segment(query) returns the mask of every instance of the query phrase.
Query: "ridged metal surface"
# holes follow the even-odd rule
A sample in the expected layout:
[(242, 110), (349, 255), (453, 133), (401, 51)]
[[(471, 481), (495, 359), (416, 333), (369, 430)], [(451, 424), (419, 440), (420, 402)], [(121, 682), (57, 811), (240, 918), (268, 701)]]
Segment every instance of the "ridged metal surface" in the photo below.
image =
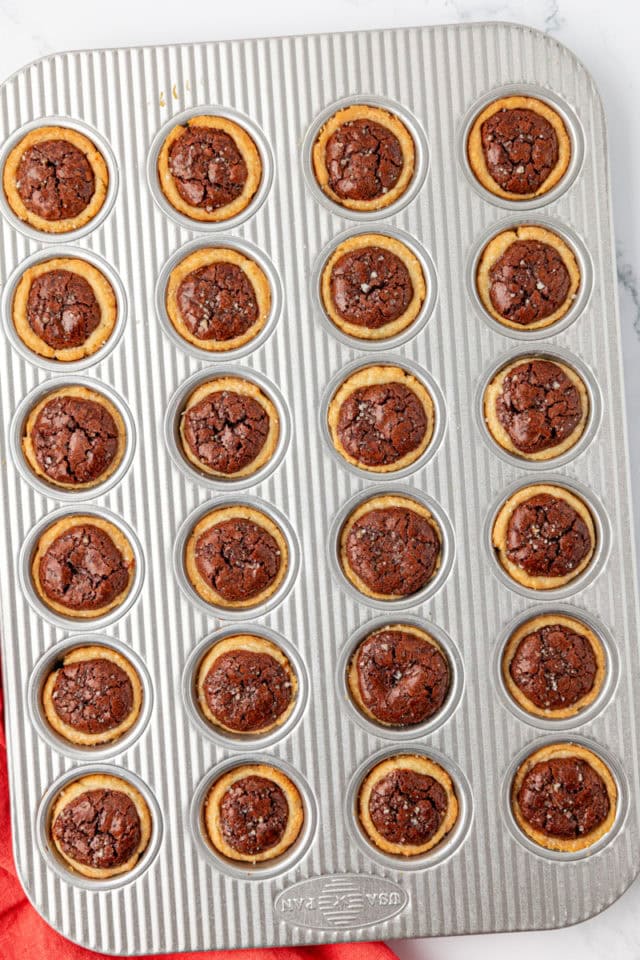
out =
[[(637, 689), (639, 680), (637, 610), (604, 119), (600, 102), (586, 71), (555, 41), (523, 27), (491, 24), (64, 54), (38, 61), (7, 81), (0, 90), (0, 130), (2, 139), (33, 118), (65, 114), (93, 125), (112, 146), (120, 168), (120, 188), (112, 213), (79, 244), (98, 252), (120, 273), (130, 302), (124, 337), (108, 358), (84, 372), (126, 397), (137, 424), (138, 444), (132, 468), (121, 483), (97, 501), (131, 524), (143, 542), (147, 571), (141, 597), (127, 615), (104, 632), (132, 646), (149, 668), (155, 692), (153, 714), (141, 740), (111, 761), (135, 773), (156, 793), (165, 827), (159, 856), (139, 879), (112, 892), (88, 892), (61, 880), (45, 863), (34, 840), (36, 809), (45, 790), (72, 764), (36, 735), (27, 711), (27, 686), (40, 655), (70, 632), (52, 628), (30, 609), (18, 587), (17, 566), (21, 544), (33, 525), (60, 504), (33, 491), (9, 459), (8, 423), (22, 398), (49, 374), (25, 360), (0, 336), (2, 442), (0, 554), (5, 682), (15, 851), (22, 882), (38, 910), (65, 935), (94, 949), (123, 954), (189, 949), (538, 928), (574, 923), (600, 910), (626, 888), (640, 865)], [(284, 284), (284, 310), (273, 336), (240, 364), (261, 371), (279, 386), (292, 412), (292, 444), (274, 475), (243, 494), (257, 494), (289, 516), (302, 545), (302, 571), (285, 602), (261, 621), (282, 634), (300, 651), (311, 676), (309, 704), (299, 725), (270, 751), (304, 774), (318, 798), (319, 829), (306, 857), (286, 875), (258, 883), (228, 879), (203, 856), (189, 833), (189, 804), (198, 782), (229, 754), (200, 734), (190, 721), (181, 696), (181, 670), (195, 644), (222, 623), (202, 614), (181, 595), (172, 570), (173, 538), (186, 515), (212, 495), (176, 468), (164, 444), (163, 419), (171, 394), (202, 365), (164, 336), (154, 309), (154, 283), (166, 259), (196, 234), (180, 229), (155, 206), (146, 181), (147, 152), (155, 133), (171, 116), (200, 103), (236, 108), (261, 126), (275, 155), (275, 182), (261, 210), (233, 233), (253, 241), (273, 260)], [(406, 481), (442, 505), (455, 530), (455, 564), (442, 590), (414, 612), (444, 629), (461, 651), (465, 688), (458, 710), (441, 727), (419, 741), (457, 762), (471, 785), (473, 822), (456, 855), (431, 869), (407, 872), (383, 867), (360, 851), (344, 824), (344, 789), (361, 762), (390, 742), (363, 730), (337, 700), (334, 678), (337, 657), (354, 630), (377, 613), (339, 589), (330, 575), (326, 543), (330, 522), (347, 499), (367, 484), (335, 462), (319, 435), (318, 407), (327, 383), (343, 365), (361, 355), (329, 335), (317, 314), (310, 284), (313, 262), (323, 246), (352, 223), (331, 213), (311, 195), (302, 173), (301, 144), (310, 124), (331, 102), (350, 95), (381, 95), (408, 107), (426, 133), (430, 149), (430, 172), (417, 198), (396, 216), (381, 220), (413, 235), (434, 259), (439, 279), (439, 303), (425, 330), (393, 352), (425, 366), (444, 393), (448, 420), (438, 455)], [(558, 472), (587, 485), (608, 508), (612, 534), (612, 551), (599, 577), (570, 601), (605, 623), (618, 649), (621, 671), (618, 689), (604, 710), (577, 730), (619, 758), (630, 794), (626, 821), (613, 842), (592, 858), (562, 864), (527, 851), (506, 829), (501, 783), (514, 756), (540, 734), (503, 706), (492, 665), (496, 639), (509, 621), (532, 604), (504, 586), (493, 573), (483, 539), (487, 512), (507, 484), (529, 475), (496, 456), (480, 435), (474, 405), (480, 379), (516, 342), (489, 329), (468, 297), (465, 271), (476, 240), (506, 212), (478, 195), (460, 164), (461, 126), (470, 105), (493, 89), (510, 82), (536, 84), (563, 99), (576, 113), (585, 136), (585, 162), (570, 190), (540, 211), (580, 235), (593, 261), (594, 290), (584, 314), (569, 328), (543, 342), (569, 348), (592, 372), (603, 389), (603, 421), (591, 445)], [(387, 922), (365, 927), (306, 930), (274, 918), (274, 897), (294, 882), (318, 875), (342, 873), (383, 875), (403, 886), (409, 904)], [(2, 222), (2, 280), (38, 246)]]

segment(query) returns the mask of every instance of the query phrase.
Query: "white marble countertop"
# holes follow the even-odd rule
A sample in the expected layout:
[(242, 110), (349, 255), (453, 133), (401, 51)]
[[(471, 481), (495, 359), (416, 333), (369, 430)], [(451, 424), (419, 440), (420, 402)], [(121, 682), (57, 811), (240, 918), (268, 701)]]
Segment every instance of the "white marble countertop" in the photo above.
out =
[[(637, 43), (640, 25), (640, 6), (625, 0), (531, 0), (526, 4), (511, 0), (324, 0), (318, 4), (295, 0), (243, 0), (240, 4), (195, 2), (180, 8), (173, 0), (109, 0), (108, 6), (92, 4), (84, 0), (28, 0), (0, 0), (0, 80), (33, 58), (66, 49), (259, 36), (478, 20), (505, 20), (522, 22), (546, 31), (572, 48), (593, 74), (604, 99), (608, 115), (628, 408), (631, 431), (631, 463), (636, 495), (636, 538), (640, 548), (640, 303), (640, 124), (636, 105), (640, 102), (640, 60)], [(472, 960), (485, 957), (526, 960), (569, 960), (578, 956), (583, 960), (637, 960), (640, 956), (640, 879), (621, 899), (601, 915), (576, 927), (553, 932), (393, 942), (402, 960)]]

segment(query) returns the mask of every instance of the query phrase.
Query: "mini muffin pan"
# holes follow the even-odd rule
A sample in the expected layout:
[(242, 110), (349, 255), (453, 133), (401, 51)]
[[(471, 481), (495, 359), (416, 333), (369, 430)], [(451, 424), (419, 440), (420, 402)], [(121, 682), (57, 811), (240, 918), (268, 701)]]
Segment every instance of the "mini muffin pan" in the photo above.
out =
[[(25, 132), (54, 123), (82, 130), (104, 155), (111, 182), (98, 217), (73, 234), (44, 235), (18, 222), (0, 196), (2, 462), (0, 523), (3, 660), (15, 856), (29, 898), (52, 926), (88, 948), (119, 955), (545, 928), (576, 923), (602, 910), (630, 885), (640, 866), (640, 743), (638, 609), (604, 117), (592, 80), (572, 54), (550, 38), (519, 25), (469, 25), (62, 54), (30, 64), (0, 87), (0, 165)], [(513, 779), (522, 761), (544, 743), (584, 744), (608, 765), (619, 795), (613, 827), (595, 844), (574, 854), (549, 851), (525, 837), (510, 808)], [(396, 365), (422, 380), (434, 400), (435, 430), (426, 452), (403, 471), (378, 474), (349, 465), (334, 449), (326, 419), (330, 399), (347, 376), (361, 366)], [(10, 317), (15, 286), (29, 265), (61, 255), (85, 258), (105, 273), (116, 294), (119, 315), (111, 337), (97, 353), (69, 365), (33, 355), (18, 337)], [(590, 567), (561, 590), (533, 591), (517, 585), (500, 566), (490, 541), (494, 517), (506, 498), (522, 487), (542, 482), (564, 486), (584, 499), (593, 512), (598, 540)], [(534, 463), (504, 452), (487, 431), (482, 406), (483, 390), (497, 371), (520, 356), (558, 358), (581, 374), (589, 396), (590, 418), (576, 446), (558, 458)], [(384, 234), (409, 246), (423, 269), (427, 292), (420, 314), (397, 337), (372, 341), (347, 336), (326, 316), (320, 292), (322, 269), (339, 242), (361, 233)], [(239, 216), (213, 224), (191, 221), (168, 204), (157, 182), (157, 156), (173, 126), (206, 113), (229, 118), (246, 128), (260, 153), (263, 181)], [(502, 96), (519, 93), (543, 99), (560, 113), (572, 142), (568, 172), (550, 192), (521, 203), (495, 197), (476, 181), (466, 157), (466, 138), (478, 111)], [(583, 712), (560, 721), (532, 716), (512, 700), (502, 680), (501, 657), (511, 632), (534, 615), (554, 612), (582, 620), (602, 639), (607, 669), (600, 694)], [(569, 243), (580, 267), (581, 283), (573, 306), (558, 323), (539, 330), (512, 329), (487, 316), (474, 285), (478, 259), (488, 240), (504, 229), (529, 223), (553, 229)], [(121, 464), (102, 486), (65, 492), (32, 475), (20, 448), (25, 419), (37, 399), (66, 383), (88, 385), (114, 402), (127, 426), (127, 447)], [(70, 514), (96, 515), (122, 529), (136, 553), (135, 579), (123, 604), (92, 622), (51, 613), (35, 592), (30, 568), (39, 535), (55, 520)], [(196, 249), (219, 246), (237, 250), (261, 266), (271, 289), (271, 311), (257, 338), (232, 351), (211, 352), (184, 341), (166, 315), (165, 290), (172, 268)], [(376, 211), (354, 212), (331, 201), (315, 181), (311, 157), (318, 131), (338, 109), (361, 103), (396, 114), (415, 140), (415, 175), (399, 200)], [(442, 537), (441, 566), (420, 593), (392, 601), (371, 599), (355, 589), (340, 567), (339, 531), (358, 504), (385, 493), (412, 498), (432, 511)], [(153, 818), (150, 843), (131, 872), (101, 882), (83, 878), (61, 860), (50, 841), (51, 806), (62, 786), (93, 771), (127, 778), (145, 797)], [(195, 592), (184, 569), (185, 545), (194, 526), (208, 511), (233, 504), (254, 507), (274, 518), (289, 544), (289, 567), (278, 590), (255, 609), (212, 607)], [(376, 628), (406, 623), (431, 634), (448, 660), (451, 687), (438, 713), (413, 728), (389, 728), (362, 714), (351, 699), (346, 672), (357, 645)], [(295, 706), (282, 725), (262, 735), (231, 734), (208, 723), (199, 709), (195, 685), (198, 666), (214, 642), (239, 633), (261, 636), (282, 647), (299, 681)], [(179, 434), (180, 415), (194, 386), (228, 374), (256, 383), (277, 409), (281, 436), (270, 460), (253, 475), (234, 480), (207, 476), (182, 456)], [(127, 656), (142, 680), (143, 710), (122, 739), (92, 749), (68, 744), (48, 727), (40, 702), (44, 678), (71, 648), (91, 643), (107, 645)], [(406, 754), (428, 757), (450, 774), (459, 806), (458, 822), (437, 846), (417, 858), (394, 857), (371, 845), (356, 816), (360, 785), (377, 762)], [(281, 856), (255, 865), (227, 860), (213, 849), (202, 822), (205, 799), (217, 777), (246, 762), (281, 768), (301, 793), (305, 821), (296, 842)]]

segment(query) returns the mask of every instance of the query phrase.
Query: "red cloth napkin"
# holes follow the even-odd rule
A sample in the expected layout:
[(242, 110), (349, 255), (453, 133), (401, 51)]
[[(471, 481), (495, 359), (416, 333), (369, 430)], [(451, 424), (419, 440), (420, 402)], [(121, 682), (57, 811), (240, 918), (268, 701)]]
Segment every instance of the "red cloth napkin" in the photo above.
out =
[[(97, 960), (108, 956), (87, 950), (68, 941), (50, 927), (30, 905), (17, 878), (12, 854), (10, 823), (6, 744), (3, 720), (3, 694), (0, 682), (0, 957), (4, 960), (52, 960)], [(296, 948), (274, 948), (259, 950), (184, 953), (175, 955), (175, 960), (205, 960), (210, 957), (219, 960), (397, 960), (395, 954), (383, 943), (362, 943)], [(171, 955), (156, 956), (155, 960), (173, 960)]]

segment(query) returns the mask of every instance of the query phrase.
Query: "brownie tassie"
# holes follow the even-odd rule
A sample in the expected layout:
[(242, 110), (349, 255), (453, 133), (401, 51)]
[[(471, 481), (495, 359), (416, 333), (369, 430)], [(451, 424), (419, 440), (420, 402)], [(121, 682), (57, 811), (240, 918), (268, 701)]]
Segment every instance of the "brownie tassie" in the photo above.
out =
[(34, 587), (40, 599), (52, 611), (74, 619), (93, 619), (103, 616), (124, 602), (131, 588), (135, 575), (135, 556), (129, 540), (115, 524), (93, 515), (70, 514), (63, 517), (44, 530), (38, 541), (31, 565), (31, 574)]
[(288, 659), (277, 645), (262, 637), (254, 635), (238, 634), (224, 639), (214, 644), (204, 657), (198, 668), (196, 682), (198, 704), (205, 718), (215, 726), (232, 733), (251, 736), (265, 734), (282, 725), (290, 715), (295, 705), (298, 687), (297, 677)]
[(376, 599), (393, 601), (421, 591), (435, 576), (440, 566), (442, 549), (441, 531), (430, 511), (419, 502), (407, 496), (386, 494), (369, 498), (358, 506), (347, 518), (339, 536), (339, 556), (343, 571), (348, 580), (364, 595)]
[(468, 137), (467, 150), (470, 166), (478, 181), (488, 190), (496, 196), (516, 201), (529, 200), (549, 192), (565, 175), (571, 159), (571, 141), (563, 120), (557, 111), (544, 101), (529, 96), (513, 95), (494, 100), (476, 117)]
[(507, 499), (497, 514), (493, 527), (492, 542), (500, 564), (515, 582), (535, 590), (547, 590), (565, 586), (585, 571), (591, 562), (596, 548), (596, 529), (591, 511), (581, 498), (566, 488), (551, 484), (536, 484), (523, 487)]
[(312, 157), (314, 174), (321, 189), (334, 202), (346, 208), (358, 211), (382, 210), (395, 202), (404, 194), (412, 180), (415, 168), (415, 144), (408, 129), (397, 116), (382, 108), (362, 104), (347, 107), (336, 112), (323, 126), (313, 147)]
[(278, 768), (264, 764), (245, 764), (232, 769), (214, 783), (206, 799), (204, 809), (204, 823), (208, 837), (215, 850), (231, 860), (255, 863), (271, 860), (281, 855), (294, 844), (304, 826), (304, 810), (300, 793), (294, 783)]
[(98, 644), (75, 647), (68, 651), (47, 677), (42, 690), (42, 706), (48, 723), (53, 730), (73, 745), (90, 747), (112, 742), (122, 737), (135, 723), (140, 715), (143, 693), (140, 678), (128, 659), (114, 649)]
[(280, 587), (286, 575), (289, 562), (289, 552), (286, 539), (277, 524), (263, 512), (252, 507), (239, 505), (213, 509), (197, 523), (188, 539), (185, 551), (185, 565), (188, 578), (199, 596), (212, 605), (229, 609), (254, 607), (266, 602)]
[(448, 661), (438, 642), (426, 632), (412, 625), (399, 623), (386, 626), (371, 633), (359, 644), (348, 665), (347, 677), (350, 693), (356, 705), (367, 717), (386, 726), (409, 727), (426, 722), (441, 709), (448, 695), (451, 679)]
[(102, 483), (118, 469), (125, 452), (127, 439), (124, 421), (114, 404), (103, 394), (80, 385), (70, 385), (50, 392), (32, 408), (24, 427), (22, 448), (26, 461), (35, 474), (51, 484), (69, 490), (88, 489)]
[(387, 364), (378, 364), (359, 369), (346, 379), (331, 399), (328, 411), (328, 424), (334, 447), (347, 462), (371, 472), (385, 473), (400, 470), (414, 463), (426, 450), (433, 435), (435, 420), (434, 404), (430, 393), (418, 378), (399, 367)]
[(194, 117), (172, 129), (162, 146), (158, 159), (158, 175), (161, 188), (169, 203), (180, 213), (194, 220), (204, 222), (221, 222), (237, 216), (250, 204), (260, 185), (263, 173), (260, 154), (252, 138), (241, 125), (226, 117), (204, 115)]
[(572, 250), (560, 236), (547, 228), (533, 225), (523, 225), (505, 230), (493, 237), (482, 252), (477, 269), (476, 283), (481, 302), (489, 314), (504, 326), (525, 331), (545, 328), (561, 320), (571, 308), (576, 298), (581, 282), (580, 268)]
[(89, 774), (71, 782), (60, 791), (52, 806), (50, 826), (51, 841), (61, 857), (73, 871), (91, 879), (102, 880), (126, 873), (133, 869), (149, 844), (152, 827), (151, 813), (142, 794), (130, 782), (111, 774)]
[(230, 479), (235, 479), (252, 475), (265, 466), (275, 453), (280, 435), (280, 425), (277, 411), (272, 401), (254, 382), (240, 377), (223, 376), (201, 384), (189, 395), (181, 415), (179, 431), (183, 451), (188, 460), (201, 471), (212, 476)]
[(3, 171), (3, 189), (9, 205), (18, 218), (37, 230), (47, 233), (61, 234), (81, 228), (91, 221), (100, 211), (106, 199), (109, 181), (108, 170), (103, 156), (89, 138), (75, 129), (58, 126), (44, 126), (27, 133), (9, 153)]
[(338, 245), (323, 267), (321, 279), (321, 296), (325, 311), (336, 327), (350, 336), (364, 340), (382, 340), (395, 336), (409, 327), (415, 321), (423, 306), (427, 292), (424, 272), (418, 258), (405, 244), (393, 237), (375, 233), (365, 233), (349, 237)]
[(519, 626), (508, 639), (502, 658), (502, 675), (508, 691), (515, 701), (530, 714), (549, 719), (564, 719), (580, 713), (598, 697), (606, 677), (606, 659), (603, 645), (597, 634), (578, 618), (552, 613), (535, 616)]
[(13, 325), (18, 336), (28, 349), (39, 356), (65, 363), (77, 361), (94, 354), (107, 342), (114, 330), (118, 316), (117, 300), (112, 286), (104, 274), (89, 262), (75, 257), (57, 257), (37, 263), (25, 270), (16, 286), (11, 309)]
[(589, 396), (583, 380), (571, 366), (558, 360), (539, 356), (523, 356), (503, 367), (492, 379), (485, 391), (483, 408), (485, 421), (492, 438), (506, 451), (526, 460), (541, 461), (553, 459), (565, 453), (576, 445), (584, 433), (590, 414)]
[(386, 853), (408, 857), (423, 854), (440, 844), (454, 827), (458, 817), (459, 807), (453, 783), (448, 773), (436, 762), (422, 755), (403, 754), (380, 761), (367, 775), (360, 786), (357, 804), (359, 821), (368, 839), (377, 848)]
[(608, 767), (594, 752), (583, 746), (571, 743), (558, 743), (541, 747), (530, 755), (520, 766), (514, 779), (511, 792), (512, 809), (517, 823), (526, 835), (537, 844), (548, 849), (565, 852), (576, 852), (592, 846), (610, 830), (615, 820), (618, 800), (618, 791), (613, 777)]
[(185, 257), (170, 273), (165, 295), (167, 313), (172, 324), (182, 338), (204, 350), (212, 352), (224, 352), (239, 348), (255, 338), (266, 324), (271, 308), (271, 288), (265, 273), (256, 262), (235, 249), (220, 247), (199, 248)]

